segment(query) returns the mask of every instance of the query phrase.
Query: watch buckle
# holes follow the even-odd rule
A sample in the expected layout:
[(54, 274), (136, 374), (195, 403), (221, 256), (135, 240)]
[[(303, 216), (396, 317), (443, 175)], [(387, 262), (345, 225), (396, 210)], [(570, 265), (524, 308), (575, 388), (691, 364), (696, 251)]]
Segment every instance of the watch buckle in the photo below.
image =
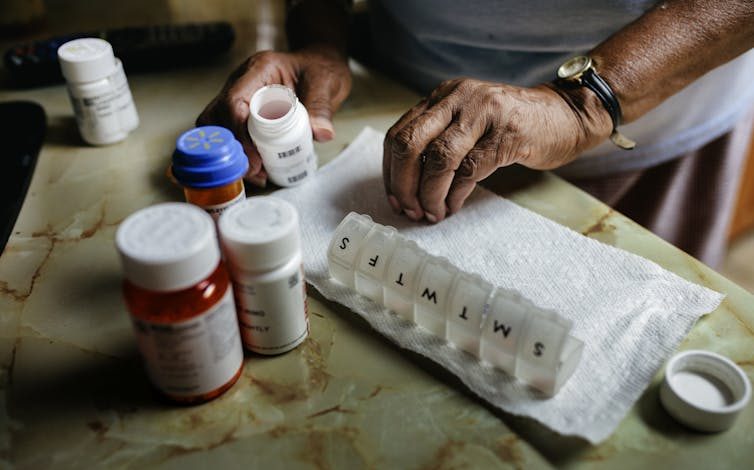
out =
[(627, 137), (621, 133), (615, 128), (610, 135), (610, 140), (617, 146), (623, 149), (627, 150), (631, 150), (636, 146), (636, 142)]

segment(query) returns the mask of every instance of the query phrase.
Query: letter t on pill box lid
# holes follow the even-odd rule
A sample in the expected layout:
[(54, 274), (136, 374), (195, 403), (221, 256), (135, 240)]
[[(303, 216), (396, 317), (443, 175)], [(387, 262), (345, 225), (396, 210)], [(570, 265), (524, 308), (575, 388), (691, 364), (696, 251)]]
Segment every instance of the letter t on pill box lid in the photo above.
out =
[(58, 48), (57, 52), (63, 76), (70, 82), (90, 82), (99, 80), (111, 75), (116, 65), (116, 63), (112, 47), (107, 41), (97, 38), (82, 38), (67, 42)]
[(294, 257), (301, 249), (298, 214), (294, 206), (284, 200), (270, 196), (260, 196), (249, 198), (233, 206), (221, 215), (218, 226), (224, 250), (232, 270), (259, 271), (271, 269), (282, 265)]
[(700, 431), (712, 432), (723, 431), (731, 426), (742, 409), (745, 408), (751, 397), (751, 385), (748, 378), (741, 368), (724, 356), (703, 350), (690, 350), (675, 355), (667, 364), (664, 378), (660, 391), (660, 400), (670, 415), (683, 424)]
[(175, 291), (188, 288), (209, 276), (216, 268), (220, 260), (220, 255), (213, 219), (203, 210), (187, 203), (163, 203), (143, 209), (127, 217), (120, 225), (116, 234), (116, 246), (120, 255), (125, 276), (131, 283), (148, 290), (159, 291)]
[(232, 183), (245, 175), (249, 166), (247, 157), (243, 151), (242, 146), (228, 129), (218, 126), (203, 126), (185, 132), (177, 139), (172, 161), (172, 173), (181, 185), (196, 188), (208, 188), (221, 186)]

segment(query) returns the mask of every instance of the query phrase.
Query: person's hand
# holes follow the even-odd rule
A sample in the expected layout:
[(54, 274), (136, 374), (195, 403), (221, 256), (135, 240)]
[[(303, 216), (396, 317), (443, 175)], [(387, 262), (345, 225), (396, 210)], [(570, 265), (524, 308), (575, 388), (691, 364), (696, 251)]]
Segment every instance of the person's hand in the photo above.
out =
[(423, 217), (434, 223), (459, 210), (478, 182), (487, 177), (499, 167), (518, 163), (533, 169), (552, 169), (570, 162), (581, 152), (605, 139), (612, 129), (611, 119), (596, 97), (584, 94), (581, 87), (571, 94), (546, 85), (530, 88), (524, 88), (470, 79), (458, 79), (445, 82), (401, 117), (388, 132), (384, 141), (383, 174), (388, 201), (395, 211), (402, 211), (414, 221)]
[(334, 50), (323, 47), (310, 47), (293, 52), (281, 52), (263, 51), (252, 55), (232, 73), (221, 91), (207, 106), (196, 120), (197, 125), (217, 124), (230, 129), (242, 144), (250, 164), (246, 179), (257, 186), (265, 186), (266, 174), (262, 166), (262, 161), (248, 134), (249, 101), (256, 90), (270, 84), (282, 84), (293, 89), (308, 111), (314, 137), (317, 141), (327, 141), (334, 137), (332, 116), (349, 93), (351, 86), (351, 77), (346, 58)]

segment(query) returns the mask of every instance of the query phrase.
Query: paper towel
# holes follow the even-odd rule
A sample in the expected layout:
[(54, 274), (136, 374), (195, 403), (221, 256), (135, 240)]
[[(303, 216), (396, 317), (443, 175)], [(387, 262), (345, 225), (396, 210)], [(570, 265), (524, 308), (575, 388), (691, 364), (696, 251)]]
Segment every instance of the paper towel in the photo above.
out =
[[(313, 180), (301, 186), (278, 191), (274, 194), (295, 204), (300, 214), (306, 280), (327, 298), (343, 304), (366, 319), (377, 330), (401, 346), (428, 357), (458, 376), (478, 396), (506, 412), (533, 418), (561, 434), (580, 436), (595, 444), (608, 437), (650, 382), (653, 376), (700, 316), (714, 310), (724, 296), (686, 281), (643, 258), (585, 237), (479, 187), (475, 190), (461, 211), (436, 225), (413, 222), (392, 212), (385, 199), (381, 171), (383, 135), (368, 127), (335, 159), (321, 169)], [(583, 357), (575, 373), (555, 397), (545, 398), (505, 373), (484, 365), (471, 355), (458, 350), (328, 277), (326, 249), (337, 225), (349, 211), (370, 215), (377, 223), (394, 226), (428, 252), (445, 257), (465, 271), (478, 273), (494, 285), (515, 289), (541, 307), (552, 309), (575, 322), (572, 335), (586, 343)]]

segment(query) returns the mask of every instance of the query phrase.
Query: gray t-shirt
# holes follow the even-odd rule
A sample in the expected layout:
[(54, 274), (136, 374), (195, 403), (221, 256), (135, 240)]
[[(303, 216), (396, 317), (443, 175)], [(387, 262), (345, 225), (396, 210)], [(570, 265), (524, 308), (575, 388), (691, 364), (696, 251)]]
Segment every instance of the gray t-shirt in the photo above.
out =
[[(443, 80), (464, 76), (528, 86), (552, 80), (559, 65), (573, 55), (585, 53), (648, 10), (656, 2), (645, 0), (497, 0), (371, 0), (369, 5), (374, 47), (382, 62), (403, 80), (426, 94)], [(624, 152), (608, 142), (588, 151), (574, 162), (558, 170), (561, 174), (571, 176), (596, 176), (655, 165), (700, 147), (731, 129), (754, 104), (754, 50), (710, 72), (636, 121), (621, 128), (623, 133), (637, 141), (637, 149)]]

